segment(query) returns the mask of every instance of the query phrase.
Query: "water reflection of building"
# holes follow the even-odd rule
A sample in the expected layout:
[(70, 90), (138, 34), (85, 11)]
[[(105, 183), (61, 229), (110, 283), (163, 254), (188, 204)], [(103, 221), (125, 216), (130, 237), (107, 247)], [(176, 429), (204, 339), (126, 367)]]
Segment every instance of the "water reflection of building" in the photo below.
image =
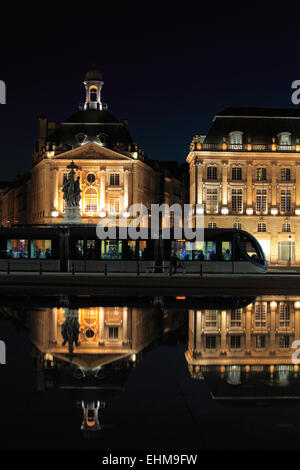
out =
[(72, 309), (67, 307), (63, 308), (43, 308), (31, 312), (29, 319), (30, 337), (34, 347), (34, 355), (37, 371), (37, 386), (40, 391), (55, 387), (65, 389), (79, 405), (83, 412), (82, 431), (100, 431), (99, 414), (104, 407), (106, 402), (123, 390), (131, 370), (141, 359), (142, 351), (150, 345), (158, 336), (160, 330), (157, 315), (151, 308), (145, 309), (130, 307), (100, 307), (95, 307)]
[[(189, 328), (188, 349), (186, 353), (186, 357), (192, 377), (196, 379), (204, 379), (209, 382), (213, 396), (229, 395), (233, 398), (241, 397), (254, 398), (258, 395), (270, 395), (270, 385), (273, 391), (278, 387), (289, 387), (294, 380), (298, 379), (298, 365), (294, 365), (292, 361), (292, 342), (300, 338), (300, 298), (293, 296), (261, 296), (244, 308), (239, 309), (197, 310), (189, 310)], [(294, 394), (295, 390), (290, 390), (290, 395)], [(232, 385), (240, 386), (232, 389)], [(266, 385), (269, 391), (266, 393)]]

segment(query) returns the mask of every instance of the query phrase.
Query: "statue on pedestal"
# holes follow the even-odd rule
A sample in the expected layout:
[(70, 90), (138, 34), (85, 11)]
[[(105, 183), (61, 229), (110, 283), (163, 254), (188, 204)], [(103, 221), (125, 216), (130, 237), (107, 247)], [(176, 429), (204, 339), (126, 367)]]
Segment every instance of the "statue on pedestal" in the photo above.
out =
[(81, 197), (81, 193), (79, 175), (75, 181), (75, 173), (74, 169), (78, 169), (78, 166), (72, 161), (70, 165), (66, 167), (71, 169), (69, 176), (64, 178), (63, 187), (62, 192), (63, 190), (63, 199), (66, 201), (64, 218), (69, 222), (74, 222), (79, 221), (80, 217), (80, 213), (79, 209)]

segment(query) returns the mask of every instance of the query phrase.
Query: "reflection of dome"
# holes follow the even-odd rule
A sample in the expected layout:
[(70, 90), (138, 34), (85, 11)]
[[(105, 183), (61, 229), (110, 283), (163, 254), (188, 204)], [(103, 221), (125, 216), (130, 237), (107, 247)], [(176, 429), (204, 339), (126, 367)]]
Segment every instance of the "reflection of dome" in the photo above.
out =
[(87, 72), (86, 71), (85, 77), (85, 81), (103, 81), (103, 77), (101, 72), (97, 70), (93, 69), (92, 69)]

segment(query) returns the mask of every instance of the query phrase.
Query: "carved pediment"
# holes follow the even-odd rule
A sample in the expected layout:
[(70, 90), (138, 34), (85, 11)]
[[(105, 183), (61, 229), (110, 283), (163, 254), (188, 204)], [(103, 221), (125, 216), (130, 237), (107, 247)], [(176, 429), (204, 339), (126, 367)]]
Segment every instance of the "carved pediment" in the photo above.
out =
[(92, 160), (90, 159), (97, 160), (132, 160), (132, 158), (112, 150), (93, 143), (88, 143), (76, 148), (60, 154), (53, 158), (58, 159), (83, 159)]

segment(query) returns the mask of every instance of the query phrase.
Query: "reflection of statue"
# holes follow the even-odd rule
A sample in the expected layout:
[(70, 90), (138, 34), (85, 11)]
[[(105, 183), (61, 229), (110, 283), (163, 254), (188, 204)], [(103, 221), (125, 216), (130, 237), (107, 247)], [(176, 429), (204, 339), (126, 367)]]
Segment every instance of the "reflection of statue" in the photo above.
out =
[(62, 192), (63, 190), (63, 198), (66, 203), (66, 207), (79, 207), (80, 202), (81, 198), (81, 192), (80, 188), (79, 177), (77, 177), (76, 182), (74, 178), (75, 174), (74, 169), (79, 169), (72, 160), (72, 163), (66, 167), (71, 169), (69, 176), (64, 178), (63, 187)]
[(73, 345), (74, 342), (77, 347), (79, 344), (78, 340), (79, 338), (79, 331), (80, 325), (78, 319), (78, 311), (75, 309), (76, 315), (71, 309), (68, 313), (67, 308), (65, 313), (66, 319), (62, 326), (61, 332), (63, 339), (63, 346), (65, 346), (68, 342), (69, 356), (71, 360), (74, 357), (73, 352), (74, 348)]

